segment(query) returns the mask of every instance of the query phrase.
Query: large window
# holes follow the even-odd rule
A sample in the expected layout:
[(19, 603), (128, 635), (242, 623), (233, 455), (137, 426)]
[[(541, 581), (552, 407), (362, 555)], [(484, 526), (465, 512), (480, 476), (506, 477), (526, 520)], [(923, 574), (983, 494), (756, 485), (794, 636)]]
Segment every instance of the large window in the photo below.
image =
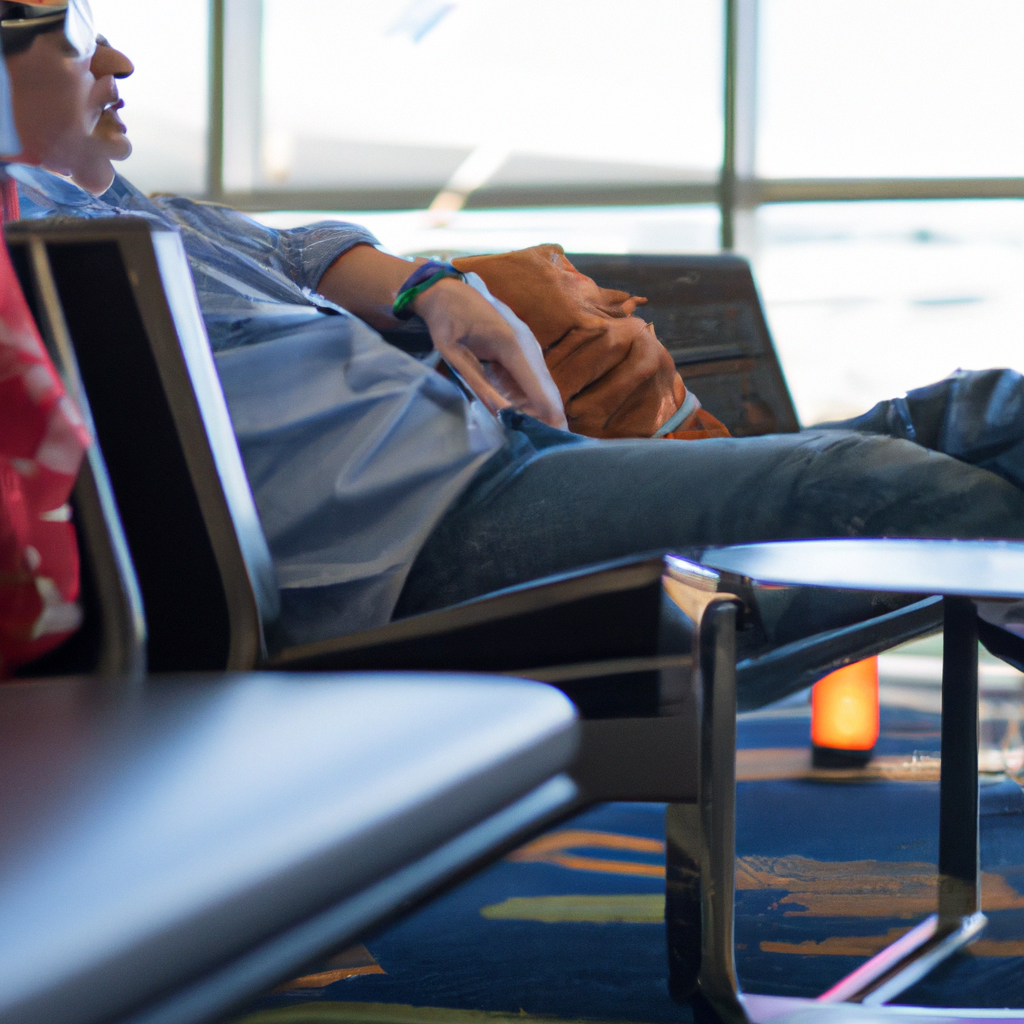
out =
[(1017, 176), (1024, 174), (1024, 62), (1020, 57), (1024, 30), (1024, 4), (1008, 0), (786, 0), (763, 0), (760, 8), (757, 172), (765, 178), (942, 177)]
[(801, 420), (807, 424), (859, 414), (876, 402), (938, 379), (955, 370), (1007, 366), (1024, 371), (1024, 200), (962, 200), (765, 205), (757, 212), (754, 263), (773, 334)]
[(473, 203), (607, 201), (633, 191), (678, 198), (689, 184), (715, 182), (721, 153), (722, 6), (719, 0), (561, 0), (376, 0), (263, 0), (262, 140), (254, 182), (256, 188), (365, 194), (367, 205), (427, 203), (447, 186), (456, 194), (473, 192)]
[(737, 133), (748, 132), (748, 165), (736, 167), (753, 200), (877, 197), (887, 202), (768, 204), (735, 215), (736, 241), (754, 260), (775, 338), (803, 422), (810, 423), (860, 413), (877, 401), (938, 378), (959, 367), (1024, 366), (1024, 203), (1019, 199), (979, 201), (970, 197), (1024, 195), (1024, 65), (1018, 55), (1024, 32), (1024, 5), (1000, 0), (764, 0), (739, 0), (736, 10), (756, 36), (756, 68), (746, 81), (750, 95), (738, 95)]
[(138, 72), (122, 86), (135, 151), (124, 170), (141, 188), (219, 197), (281, 224), (322, 217), (328, 211), (366, 222), (394, 252), (480, 252), (556, 240), (571, 250), (634, 252), (709, 251), (724, 242), (752, 258), (793, 395), (804, 423), (845, 416), (960, 366), (1020, 365), (1024, 331), (1024, 96), (1024, 4), (1013, 0), (528, 0), (183, 0), (93, 0), (102, 30), (137, 61)]

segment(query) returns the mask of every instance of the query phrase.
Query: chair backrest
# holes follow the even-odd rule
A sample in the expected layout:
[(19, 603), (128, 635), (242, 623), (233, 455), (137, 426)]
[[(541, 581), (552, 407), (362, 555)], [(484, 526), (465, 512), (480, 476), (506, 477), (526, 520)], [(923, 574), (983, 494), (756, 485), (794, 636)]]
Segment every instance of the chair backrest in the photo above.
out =
[(9, 246), (44, 323), (61, 323), (72, 347), (139, 580), (149, 626), (149, 670), (158, 672), (203, 669), (247, 669), (264, 658), (263, 627), (276, 617), (279, 599), (273, 568), (215, 370), (185, 254), (179, 236), (139, 218), (19, 222), (6, 228)]
[(707, 410), (723, 422), (735, 437), (799, 430), (799, 422), (770, 335), (748, 261), (729, 254), (703, 256), (570, 254), (572, 264), (604, 286), (646, 296), (649, 304), (639, 307), (636, 314), (655, 324), (658, 336), (672, 354), (680, 373)]

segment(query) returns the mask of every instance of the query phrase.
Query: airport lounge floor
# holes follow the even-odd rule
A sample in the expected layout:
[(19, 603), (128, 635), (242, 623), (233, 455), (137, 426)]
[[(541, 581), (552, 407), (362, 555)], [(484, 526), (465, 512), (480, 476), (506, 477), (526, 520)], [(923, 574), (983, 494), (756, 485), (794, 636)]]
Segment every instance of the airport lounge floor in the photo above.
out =
[[(663, 805), (623, 803), (598, 806), (541, 837), (405, 920), (328, 960), (251, 1006), (244, 1024), (493, 1024), (530, 1017), (553, 1020), (688, 1021), (691, 1013), (669, 1000), (665, 982)], [(736, 936), (738, 969), (745, 990), (808, 997), (821, 992), (933, 909), (937, 847), (940, 639), (929, 639), (882, 658), (882, 731), (874, 761), (866, 770), (816, 771), (809, 768), (809, 707), (799, 699), (740, 718), (738, 759)], [(992, 659), (982, 664), (982, 811), (983, 907), (990, 921), (982, 938), (906, 994), (903, 1001), (932, 1006), (1024, 1007), (1024, 748), (1019, 720), (1024, 712), (1024, 677)]]

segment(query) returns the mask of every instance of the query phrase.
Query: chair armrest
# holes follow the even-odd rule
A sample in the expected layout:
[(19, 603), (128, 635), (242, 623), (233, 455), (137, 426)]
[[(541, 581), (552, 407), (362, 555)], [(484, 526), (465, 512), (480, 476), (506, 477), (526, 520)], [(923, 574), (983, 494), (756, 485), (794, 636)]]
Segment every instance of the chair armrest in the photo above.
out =
[[(338, 639), (284, 649), (270, 660), (270, 668), (302, 671), (388, 669), (484, 671), (521, 676), (551, 683), (571, 697), (584, 718), (641, 717), (676, 713), (689, 690), (696, 622), (666, 595), (663, 579), (677, 574), (684, 560), (669, 556), (624, 560), (552, 577)], [(943, 615), (938, 599), (930, 598), (866, 620), (830, 629), (738, 662), (737, 698), (740, 711), (756, 708), (808, 686), (838, 667), (940, 629)], [(727, 573), (717, 578), (718, 591), (738, 594), (753, 621), (757, 615), (749, 582)], [(712, 588), (715, 574), (708, 570)]]
[(665, 558), (649, 557), (623, 560), (522, 585), (435, 612), (426, 613), (341, 638), (285, 649), (269, 660), (269, 668), (300, 671), (394, 669), (499, 672), (550, 682), (569, 695), (585, 718), (668, 714), (681, 697), (661, 670), (673, 666), (690, 672), (693, 623), (666, 595), (661, 581), (667, 570)]

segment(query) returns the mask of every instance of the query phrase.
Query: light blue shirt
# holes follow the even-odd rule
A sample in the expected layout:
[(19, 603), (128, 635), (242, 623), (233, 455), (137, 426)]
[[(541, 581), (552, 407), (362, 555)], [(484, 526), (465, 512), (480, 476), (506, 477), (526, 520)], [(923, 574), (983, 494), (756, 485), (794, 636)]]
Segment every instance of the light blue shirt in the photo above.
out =
[(232, 209), (179, 197), (147, 198), (121, 176), (98, 198), (41, 169), (14, 165), (8, 169), (18, 182), (22, 218), (136, 215), (180, 231), (246, 471), (278, 574), (283, 614), (269, 638), (272, 648), (329, 638), (388, 622), (414, 558), (433, 527), (487, 459), (507, 443), (505, 431), (478, 402), (469, 402), (458, 388), (428, 366), (389, 344), (362, 322), (315, 292), (325, 269), (355, 244), (375, 244), (377, 239), (358, 225), (327, 221), (291, 230), (273, 230)]

